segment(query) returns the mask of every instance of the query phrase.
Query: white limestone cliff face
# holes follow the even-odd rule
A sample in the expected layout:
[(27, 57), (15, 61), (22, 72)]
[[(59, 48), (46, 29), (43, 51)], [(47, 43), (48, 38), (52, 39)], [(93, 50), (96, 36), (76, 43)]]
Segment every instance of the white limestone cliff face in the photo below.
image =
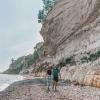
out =
[(75, 60), (78, 60), (81, 54), (83, 53), (83, 54), (90, 51), (90, 52), (98, 50), (100, 47), (100, 0), (57, 0), (57, 2), (53, 8), (49, 13), (45, 21), (41, 30), (41, 35), (42, 35), (45, 42), (46, 48), (48, 52), (49, 55), (53, 55), (54, 57), (54, 62), (58, 62), (59, 60), (60, 59), (64, 57), (65, 58), (72, 55), (78, 55), (79, 57), (75, 57), (78, 58)]
[(97, 60), (93, 62), (89, 62), (84, 64), (80, 63), (81, 62), (80, 59), (85, 56), (89, 53), (91, 54), (96, 52), (100, 50), (100, 0), (55, 0), (57, 1), (55, 5), (51, 11), (49, 13), (45, 21), (41, 30), (41, 34), (43, 37), (48, 55), (51, 55), (51, 59), (50, 57), (46, 58), (45, 62), (46, 61), (49, 61), (54, 63), (56, 64), (63, 58), (67, 58), (71, 56), (74, 56), (74, 60), (76, 61), (76, 65), (69, 67), (66, 66), (66, 67), (62, 69), (62, 76), (65, 80), (66, 79), (73, 81), (77, 81), (80, 84), (90, 85), (93, 86), (100, 87), (100, 59), (97, 59)]

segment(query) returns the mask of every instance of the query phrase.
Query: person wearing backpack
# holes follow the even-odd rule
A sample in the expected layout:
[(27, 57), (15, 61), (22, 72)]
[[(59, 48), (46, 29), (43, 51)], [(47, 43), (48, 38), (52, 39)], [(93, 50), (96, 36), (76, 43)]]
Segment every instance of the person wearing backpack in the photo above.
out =
[(49, 67), (49, 65), (46, 72), (47, 84), (47, 91), (50, 91), (50, 87), (52, 79), (52, 67)]
[(57, 87), (59, 79), (59, 76), (61, 79), (60, 70), (58, 67), (58, 65), (54, 67), (52, 71), (53, 81), (53, 87), (52, 88), (56, 91), (57, 91)]

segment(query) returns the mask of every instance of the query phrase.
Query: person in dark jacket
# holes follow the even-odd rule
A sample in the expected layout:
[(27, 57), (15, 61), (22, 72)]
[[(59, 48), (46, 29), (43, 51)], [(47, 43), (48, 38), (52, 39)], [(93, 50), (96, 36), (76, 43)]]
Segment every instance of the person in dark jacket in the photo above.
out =
[(59, 80), (59, 76), (61, 79), (60, 70), (58, 66), (55, 66), (52, 70), (53, 83), (53, 88), (56, 92), (58, 90), (56, 88)]

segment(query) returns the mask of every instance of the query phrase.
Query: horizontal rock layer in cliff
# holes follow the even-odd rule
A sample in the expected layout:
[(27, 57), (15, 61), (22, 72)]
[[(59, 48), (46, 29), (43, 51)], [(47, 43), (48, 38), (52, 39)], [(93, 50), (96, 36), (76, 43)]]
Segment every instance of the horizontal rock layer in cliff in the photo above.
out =
[(94, 50), (100, 48), (100, 0), (57, 0), (56, 4), (55, 5), (51, 11), (49, 13), (45, 21), (41, 30), (41, 34), (43, 37), (47, 50), (49, 55), (55, 54), (56, 57), (54, 58), (57, 60), (61, 59), (63, 57), (67, 57), (72, 55), (76, 55), (82, 53)]
[[(50, 57), (46, 58), (46, 61), (48, 61), (52, 62), (56, 64), (63, 58), (65, 59), (69, 57), (74, 57), (74, 58), (76, 65), (71, 66), (63, 68), (62, 69), (62, 77), (71, 81), (78, 82), (79, 84), (83, 84), (93, 86), (100, 87), (100, 60), (97, 59), (100, 58), (100, 0), (56, 0), (56, 3), (52, 10), (49, 12), (41, 30), (41, 34), (43, 37), (48, 55), (51, 55), (51, 59)], [(84, 62), (84, 60), (86, 61), (88, 61), (84, 64), (81, 63)]]

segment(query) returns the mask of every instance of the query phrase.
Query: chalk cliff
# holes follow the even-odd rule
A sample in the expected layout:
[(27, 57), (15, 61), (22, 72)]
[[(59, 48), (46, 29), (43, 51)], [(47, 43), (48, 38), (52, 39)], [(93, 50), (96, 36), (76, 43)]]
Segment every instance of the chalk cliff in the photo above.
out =
[[(81, 55), (79, 54), (95, 51), (99, 49), (100, 47), (100, 0), (57, 0), (56, 4), (55, 5), (51, 11), (49, 13), (45, 21), (41, 30), (41, 35), (42, 35), (46, 46), (46, 50), (47, 50), (49, 55), (54, 55), (54, 56), (56, 60), (57, 61), (64, 57), (65, 58), (73, 55)], [(80, 56), (78, 58), (75, 60), (79, 60), (79, 59), (78, 59)]]
[[(74, 66), (67, 67), (70, 65), (66, 65), (65, 69), (61, 69), (63, 70), (62, 73), (64, 77), (64, 79), (68, 79), (72, 81), (76, 81), (81, 84), (90, 85), (100, 87), (100, 78), (100, 60), (98, 60), (100, 56), (100, 0), (56, 0), (56, 3), (52, 10), (49, 13), (45, 21), (41, 30), (41, 34), (43, 37), (47, 55), (48, 55), (45, 61), (49, 61), (55, 63), (55, 64), (59, 63), (62, 59), (68, 62), (69, 61), (71, 61), (71, 59), (74, 59)], [(70, 60), (67, 59), (71, 58), (70, 59)]]

